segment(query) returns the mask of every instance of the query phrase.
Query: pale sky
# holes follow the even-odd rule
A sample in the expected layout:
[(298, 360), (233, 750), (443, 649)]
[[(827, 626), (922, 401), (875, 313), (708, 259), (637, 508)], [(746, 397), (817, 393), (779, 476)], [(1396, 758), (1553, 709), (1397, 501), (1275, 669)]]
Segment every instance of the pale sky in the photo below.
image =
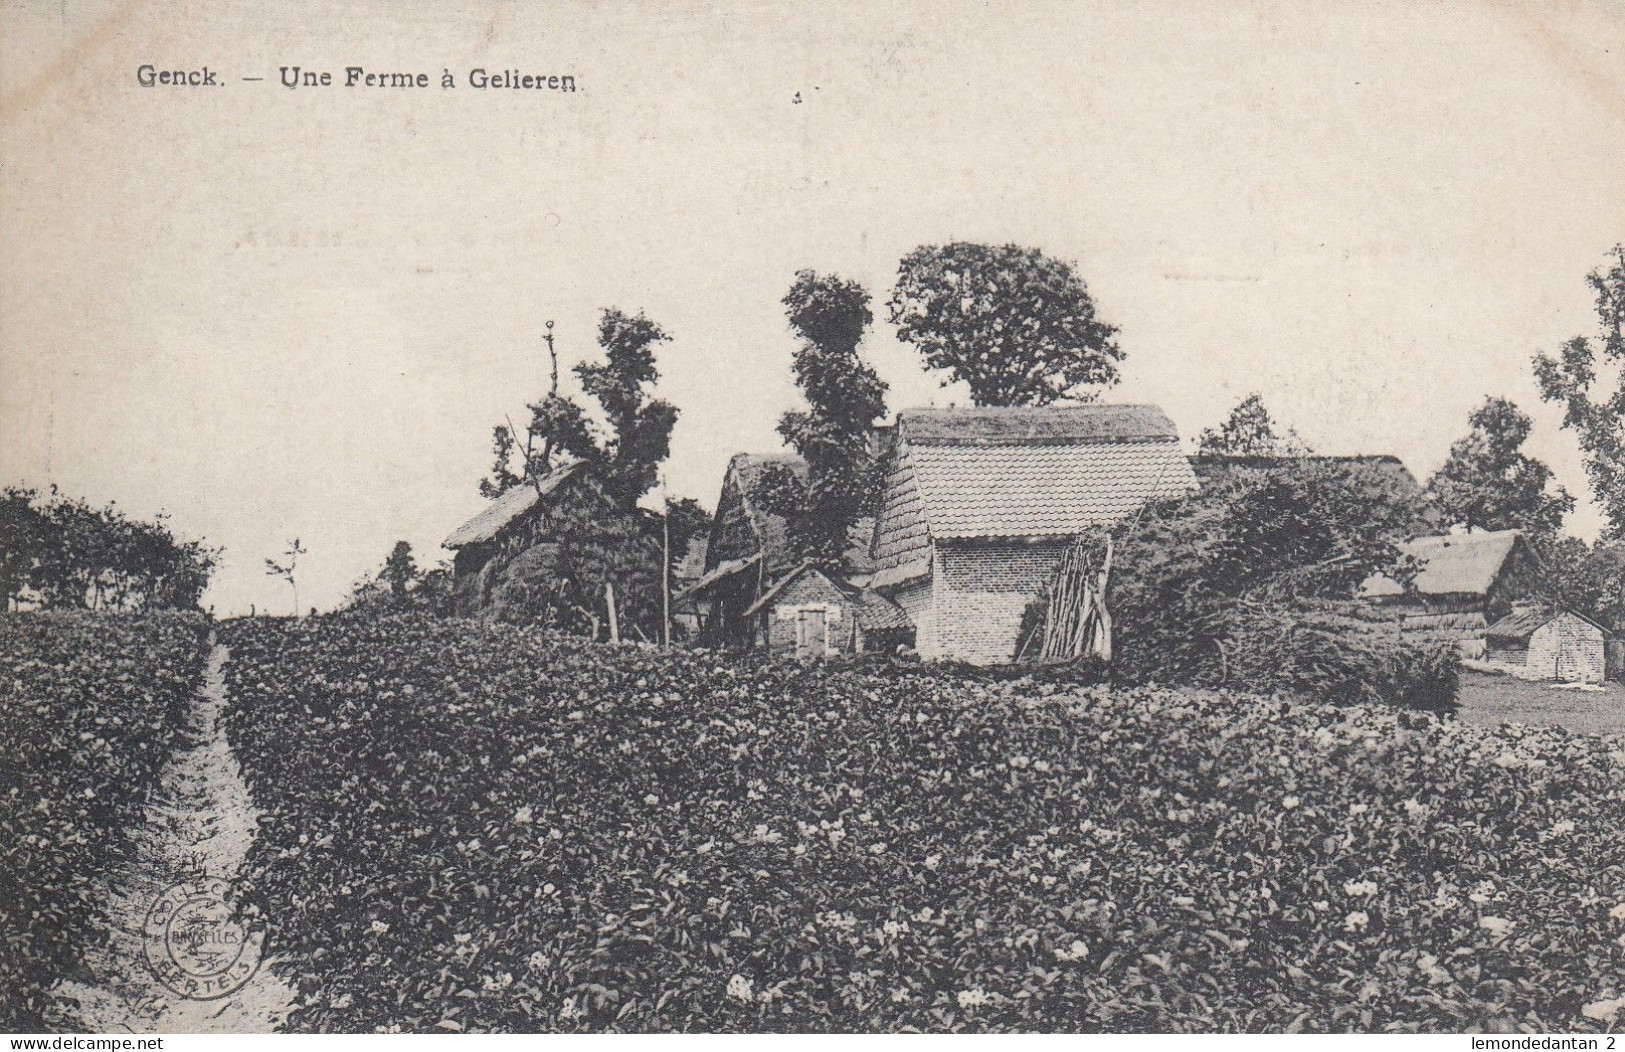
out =
[[(918, 244), (963, 239), (1029, 244), (1076, 263), (1127, 352), (1123, 381), (1106, 400), (1156, 402), (1192, 437), (1251, 389), (1322, 453), (1395, 453), (1425, 479), (1486, 394), (1510, 396), (1538, 421), (1532, 445), (1576, 495), (1588, 493), (1575, 444), (1531, 382), (1529, 357), (1596, 325), (1584, 276), (1625, 233), (1625, 7), (1617, 2), (1066, 3), (984, 4), (370, 2), (118, 4), (61, 0), (0, 7), (0, 483), (49, 484), (144, 515), (164, 508), (180, 531), (227, 547), (207, 600), (221, 613), (289, 607), (286, 585), (263, 575), (263, 561), (296, 535), (308, 546), (299, 589), (304, 603), (330, 607), (402, 537), (432, 561), (442, 537), (479, 508), (492, 424), (522, 411), (546, 384), (541, 325), (554, 318), (566, 365), (592, 353), (597, 307), (644, 310), (675, 337), (660, 351), (661, 394), (682, 409), (668, 471), (670, 490), (713, 506), (729, 454), (779, 448), (774, 421), (797, 402), (780, 299), (800, 267), (858, 278), (874, 293), (879, 321), (865, 346), (898, 407), (951, 400), (883, 321), (897, 259)], [(281, 67), (429, 72), (427, 90), (280, 88)], [(579, 92), (472, 90), (472, 66), (576, 76)], [(216, 69), (219, 87), (140, 88), (136, 67)], [(1589, 537), (1599, 521), (1589, 505), (1570, 524)]]

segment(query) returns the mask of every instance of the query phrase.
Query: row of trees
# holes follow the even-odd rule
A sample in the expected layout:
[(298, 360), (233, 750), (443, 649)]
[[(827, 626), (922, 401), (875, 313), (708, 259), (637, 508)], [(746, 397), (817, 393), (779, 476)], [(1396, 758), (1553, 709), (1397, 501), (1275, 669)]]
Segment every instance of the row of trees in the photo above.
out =
[(200, 541), (178, 538), (162, 513), (149, 522), (129, 517), (114, 505), (97, 508), (82, 500), (63, 497), (54, 487), (45, 495), (29, 489), (10, 487), (0, 492), (0, 596), (9, 610), (27, 606), (108, 610), (196, 609), (222, 552)]
[[(1618, 567), (1625, 528), (1625, 248), (1614, 249), (1612, 265), (1589, 276), (1601, 325), (1597, 336), (1577, 337), (1533, 364), (1543, 396), (1565, 406), (1564, 426), (1578, 435), (1595, 495), (1610, 525), (1595, 546), (1561, 534), (1563, 520), (1576, 504), (1547, 467), (1521, 450), (1532, 426), (1527, 415), (1506, 399), (1490, 398), (1470, 416), (1468, 434), (1454, 444), (1445, 465), (1428, 481), (1415, 528), (1523, 529), (1537, 544), (1564, 588), (1563, 600), (1616, 625), (1625, 617)], [(885, 309), (899, 339), (919, 350), (924, 366), (940, 371), (944, 384), (961, 383), (976, 406), (1046, 405), (1062, 400), (1087, 401), (1118, 380), (1125, 353), (1072, 265), (1030, 248), (958, 242), (918, 248), (904, 257)], [(870, 291), (849, 278), (807, 270), (798, 273), (783, 301), (789, 329), (798, 341), (791, 368), (806, 405), (783, 415), (778, 432), (808, 465), (804, 476), (785, 469), (770, 474), (759, 496), (788, 522), (790, 543), (802, 558), (838, 568), (853, 525), (869, 508), (879, 483), (870, 439), (874, 422), (887, 416), (886, 385), (863, 358), (862, 343), (875, 318)], [(480, 489), (489, 498), (538, 478), (562, 461), (585, 460), (597, 465), (623, 516), (632, 517), (656, 481), (679, 411), (652, 393), (659, 377), (653, 349), (669, 337), (655, 322), (612, 309), (604, 311), (597, 336), (605, 361), (575, 366), (582, 391), (598, 403), (600, 423), (559, 390), (555, 355), (551, 390), (533, 405), (523, 430), (506, 423), (494, 429), (495, 464)], [(1212, 453), (1290, 455), (1309, 452), (1301, 437), (1274, 421), (1258, 396), (1252, 395), (1222, 424), (1201, 434), (1200, 450)], [(702, 508), (667, 504), (677, 552), (706, 521)]]

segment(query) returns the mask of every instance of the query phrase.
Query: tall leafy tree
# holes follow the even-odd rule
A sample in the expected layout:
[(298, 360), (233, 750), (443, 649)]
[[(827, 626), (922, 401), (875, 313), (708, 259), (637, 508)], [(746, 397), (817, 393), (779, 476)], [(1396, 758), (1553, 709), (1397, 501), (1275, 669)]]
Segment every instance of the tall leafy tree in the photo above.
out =
[(1242, 456), (1272, 456), (1301, 455), (1309, 451), (1295, 431), (1278, 423), (1263, 403), (1261, 395), (1255, 392), (1248, 395), (1232, 409), (1226, 420), (1216, 427), (1204, 430), (1199, 438), (1198, 452), (1202, 454)]
[(659, 466), (669, 454), (671, 433), (679, 414), (673, 404), (651, 396), (659, 375), (654, 359), (653, 345), (669, 340), (668, 334), (641, 313), (634, 317), (612, 307), (602, 311), (597, 338), (606, 358), (600, 363), (579, 362), (574, 368), (584, 393), (598, 402), (607, 424), (607, 434), (598, 437), (581, 405), (559, 391), (558, 359), (550, 324), (545, 338), (552, 363), (549, 393), (528, 407), (531, 415), (522, 435), (506, 423), (493, 428), (493, 469), (479, 485), (483, 495), (493, 498), (524, 482), (536, 480), (563, 462), (588, 459), (602, 467), (601, 481), (624, 512), (631, 513), (658, 478)]
[(1538, 541), (1554, 537), (1576, 502), (1561, 486), (1552, 484), (1552, 472), (1544, 463), (1521, 452), (1531, 430), (1531, 419), (1507, 399), (1491, 397), (1469, 415), (1470, 433), (1452, 445), (1448, 460), (1428, 482), (1427, 492), (1447, 521), (1475, 529), (1519, 529)]
[(774, 511), (787, 517), (790, 541), (802, 558), (838, 567), (847, 546), (850, 531), (874, 497), (876, 478), (868, 437), (877, 418), (884, 416), (886, 385), (858, 354), (861, 341), (873, 318), (869, 294), (858, 282), (802, 269), (783, 300), (790, 329), (801, 340), (793, 358), (792, 372), (808, 408), (785, 413), (779, 422), (779, 434), (808, 464), (805, 484), (784, 466), (771, 470), (762, 487), (761, 499)]
[(1595, 337), (1575, 336), (1564, 344), (1557, 355), (1539, 354), (1534, 360), (1534, 372), (1544, 399), (1565, 405), (1564, 426), (1577, 434), (1594, 494), (1608, 521), (1612, 537), (1625, 541), (1625, 243), (1614, 246), (1608, 266), (1592, 271), (1586, 279), (1594, 294), (1599, 329)]
[(896, 286), (888, 303), (890, 321), (897, 326), (899, 339), (917, 346), (929, 367), (947, 371), (948, 379), (965, 382), (977, 406), (1045, 405), (1059, 400), (1093, 398), (1088, 388), (1115, 384), (1124, 353), (1116, 342), (1117, 329), (1099, 318), (1093, 298), (1072, 265), (1033, 248), (956, 242), (918, 248), (901, 259)]
[(605, 464), (605, 484), (624, 511), (630, 512), (658, 480), (659, 466), (669, 454), (671, 433), (680, 412), (669, 402), (653, 397), (650, 391), (660, 376), (654, 360), (654, 346), (671, 338), (641, 313), (632, 317), (616, 309), (605, 309), (600, 321), (598, 339), (606, 358), (600, 364), (580, 363), (575, 370), (585, 393), (597, 400), (609, 424), (609, 435), (597, 448), (596, 457)]

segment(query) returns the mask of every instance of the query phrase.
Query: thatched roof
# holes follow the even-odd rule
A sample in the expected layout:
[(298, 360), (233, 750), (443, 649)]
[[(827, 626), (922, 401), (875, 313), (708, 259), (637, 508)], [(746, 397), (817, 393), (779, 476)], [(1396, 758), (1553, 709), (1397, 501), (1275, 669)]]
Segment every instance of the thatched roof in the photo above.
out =
[[(1518, 530), (1499, 530), (1414, 538), (1400, 545), (1402, 553), (1416, 559), (1423, 566), (1413, 581), (1410, 591), (1423, 595), (1485, 595), (1495, 583), (1512, 553), (1522, 540)], [(1407, 590), (1387, 576), (1378, 575), (1367, 580), (1362, 587), (1362, 595), (1375, 597), (1401, 595)]]
[[(760, 487), (773, 467), (785, 467), (804, 483), (809, 473), (805, 461), (793, 453), (756, 454), (739, 453), (730, 458), (728, 471), (738, 483), (743, 507), (771, 569), (784, 569), (789, 563), (788, 524), (783, 516), (767, 511), (758, 496)], [(852, 529), (844, 561), (849, 572), (864, 573), (872, 569), (869, 548), (874, 519), (867, 517), (857, 520)]]
[(1159, 407), (1148, 405), (1114, 404), (1087, 404), (1068, 406), (985, 408), (921, 408), (899, 412), (899, 424), (911, 442), (941, 445), (1032, 445), (1150, 441), (1178, 441), (1173, 423)]
[(579, 462), (554, 469), (533, 485), (526, 483), (515, 486), (491, 501), (478, 513), (453, 531), (442, 543), (444, 547), (453, 549), (493, 541), (508, 527), (534, 508), (552, 498), (568, 480), (578, 474), (584, 465)]

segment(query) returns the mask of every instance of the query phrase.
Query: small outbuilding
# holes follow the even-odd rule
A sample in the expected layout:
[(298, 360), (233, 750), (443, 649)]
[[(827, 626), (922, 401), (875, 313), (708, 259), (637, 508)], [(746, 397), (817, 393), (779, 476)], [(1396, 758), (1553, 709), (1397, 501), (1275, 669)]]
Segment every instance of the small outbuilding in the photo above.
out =
[(1559, 609), (1522, 609), (1490, 626), (1485, 633), (1487, 662), (1523, 678), (1601, 684), (1607, 671), (1606, 631), (1599, 624), (1571, 611)]
[(913, 640), (913, 626), (900, 607), (889, 599), (842, 576), (829, 574), (810, 563), (804, 563), (763, 593), (746, 611), (746, 619), (755, 622), (756, 638), (764, 640), (770, 654), (809, 660), (846, 653), (888, 651)]
[(1418, 537), (1399, 545), (1401, 552), (1413, 562), (1417, 572), (1408, 586), (1383, 575), (1372, 576), (1361, 585), (1361, 597), (1397, 616), (1405, 636), (1419, 643), (1452, 643), (1465, 658), (1480, 659), (1486, 657), (1486, 629), (1537, 598), (1542, 592), (1547, 573), (1537, 553), (1518, 530), (1477, 531)]

